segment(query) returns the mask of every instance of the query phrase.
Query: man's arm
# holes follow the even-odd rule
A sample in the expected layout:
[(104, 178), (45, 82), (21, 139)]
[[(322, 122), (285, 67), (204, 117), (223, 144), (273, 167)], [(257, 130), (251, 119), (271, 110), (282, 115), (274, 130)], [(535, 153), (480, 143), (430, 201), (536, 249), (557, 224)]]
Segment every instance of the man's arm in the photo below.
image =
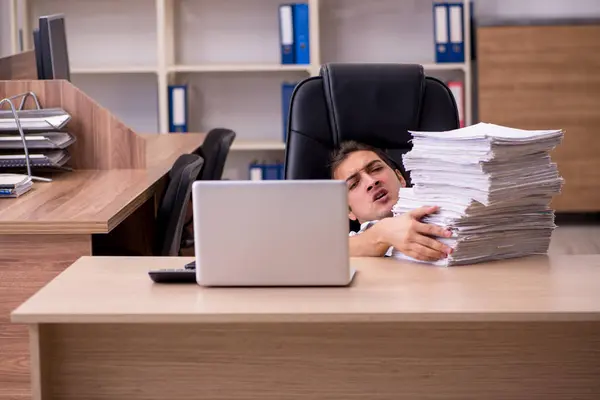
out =
[(419, 260), (436, 261), (452, 253), (452, 249), (433, 237), (448, 237), (452, 235), (450, 231), (438, 226), (419, 222), (422, 217), (436, 211), (438, 207), (421, 207), (399, 216), (384, 218), (363, 232), (349, 237), (349, 248), (351, 257), (372, 257), (383, 256), (391, 246), (404, 254)]
[(381, 222), (376, 223), (368, 229), (358, 234), (349, 237), (349, 251), (351, 257), (375, 257), (384, 256), (391, 245), (383, 239), (384, 224), (382, 224)]

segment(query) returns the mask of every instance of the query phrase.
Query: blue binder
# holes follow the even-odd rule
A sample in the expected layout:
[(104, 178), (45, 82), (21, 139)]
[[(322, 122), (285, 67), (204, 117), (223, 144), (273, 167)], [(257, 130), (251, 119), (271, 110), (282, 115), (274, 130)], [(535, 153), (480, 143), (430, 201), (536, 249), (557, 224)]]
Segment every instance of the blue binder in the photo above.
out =
[(279, 24), (280, 36), (281, 58), (281, 64), (294, 64), (296, 61), (294, 38), (294, 6), (291, 4), (283, 4), (279, 6)]
[(297, 83), (284, 82), (281, 87), (282, 105), (283, 138), (283, 142), (287, 144), (288, 124), (289, 114), (291, 99), (294, 89)]
[(294, 3), (293, 14), (294, 38), (296, 62), (298, 64), (310, 64), (310, 47), (309, 24), (309, 6), (305, 3)]
[(448, 14), (449, 36), (449, 40), (450, 44), (449, 49), (449, 55), (452, 62), (465, 62), (464, 45), (464, 24), (463, 3), (448, 3)]
[(280, 180), (284, 179), (284, 164), (280, 162), (270, 163), (265, 162), (259, 163), (256, 160), (249, 165), (249, 180)]
[(168, 113), (169, 121), (169, 132), (188, 132), (188, 92), (187, 85), (169, 85), (168, 90), (169, 114)]
[(279, 166), (276, 164), (264, 164), (262, 165), (263, 173), (263, 179), (266, 180), (278, 180), (279, 178)]
[(434, 42), (435, 50), (435, 59), (437, 63), (451, 62), (449, 43), (449, 36), (448, 7), (446, 3), (434, 2), (433, 7)]
[(262, 165), (257, 162), (258, 161), (253, 161), (249, 166), (249, 179), (252, 180), (262, 180), (263, 178), (263, 170)]
[(275, 165), (277, 169), (277, 179), (282, 180), (284, 179), (284, 165), (282, 162), (278, 161)]

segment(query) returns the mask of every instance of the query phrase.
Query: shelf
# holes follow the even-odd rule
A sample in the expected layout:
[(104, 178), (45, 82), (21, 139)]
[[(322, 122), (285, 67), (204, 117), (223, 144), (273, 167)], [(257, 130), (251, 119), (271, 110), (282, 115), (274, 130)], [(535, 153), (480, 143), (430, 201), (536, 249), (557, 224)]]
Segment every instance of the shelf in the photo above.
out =
[(433, 70), (442, 71), (450, 71), (454, 70), (467, 71), (469, 66), (465, 63), (420, 63), (424, 68), (426, 70), (435, 71)]
[(278, 141), (242, 141), (234, 141), (231, 147), (231, 151), (244, 151), (267, 150), (285, 150), (285, 143)]
[(203, 65), (176, 65), (168, 67), (168, 72), (283, 72), (287, 71), (300, 72), (309, 72), (311, 67), (310, 65), (292, 65), (270, 64), (207, 64)]
[[(164, 133), (168, 131), (169, 107), (169, 85), (181, 84), (189, 87), (189, 108), (188, 123), (191, 131), (206, 131), (212, 127), (222, 126), (242, 133), (230, 148), (234, 153), (227, 167), (231, 176), (247, 180), (247, 165), (256, 158), (276, 162), (284, 156), (286, 147), (282, 140), (284, 128), (282, 101), (282, 82), (294, 83), (319, 74), (322, 65), (329, 63), (415, 63), (423, 66), (425, 74), (445, 82), (459, 81), (464, 83), (464, 110), (466, 123), (471, 121), (472, 64), (470, 59), (471, 35), (467, 28), (464, 33), (466, 61), (459, 63), (435, 63), (432, 2), (387, 0), (306, 0), (310, 8), (310, 37), (311, 65), (281, 64), (279, 11), (280, 0), (249, 1), (245, 0), (101, 0), (9, 0), (11, 4), (24, 3), (17, 20), (10, 21), (12, 36), (19, 38), (19, 32), (31, 32), (40, 15), (65, 13), (72, 81), (135, 130)], [(31, 34), (21, 38), (26, 49), (32, 49)], [(471, 9), (465, 6), (465, 18), (469, 21)]]
[(76, 67), (72, 68), (71, 73), (74, 74), (136, 74), (153, 73), (157, 73), (157, 68), (149, 66), (126, 66), (122, 67)]

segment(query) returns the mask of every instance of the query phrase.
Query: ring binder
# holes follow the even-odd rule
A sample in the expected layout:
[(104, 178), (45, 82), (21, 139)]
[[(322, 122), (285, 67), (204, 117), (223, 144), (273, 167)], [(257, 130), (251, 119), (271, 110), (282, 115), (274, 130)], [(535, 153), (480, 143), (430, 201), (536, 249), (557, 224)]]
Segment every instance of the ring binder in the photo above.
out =
[(32, 91), (8, 97), (0, 100), (0, 108), (5, 104), (8, 104), (17, 129), (21, 138), (25, 155), (25, 163), (28, 177), (33, 180), (47, 182), (51, 182), (53, 179), (34, 176), (32, 175), (31, 164), (32, 164), (27, 143), (21, 122), (17, 110), (14, 105), (13, 101), (21, 97), (21, 102), (19, 106), (19, 111), (22, 111), (26, 101), (30, 95), (33, 99), (37, 110), (42, 110), (37, 96)]

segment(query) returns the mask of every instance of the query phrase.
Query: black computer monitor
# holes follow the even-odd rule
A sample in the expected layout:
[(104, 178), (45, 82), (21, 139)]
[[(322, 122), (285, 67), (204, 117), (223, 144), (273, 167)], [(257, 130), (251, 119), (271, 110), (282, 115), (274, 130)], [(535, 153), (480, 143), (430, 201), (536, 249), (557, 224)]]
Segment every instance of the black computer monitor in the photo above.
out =
[(39, 29), (34, 32), (34, 44), (38, 70), (38, 79), (61, 79), (70, 80), (70, 70), (64, 14), (53, 14), (55, 15), (41, 16), (39, 19)]
[(35, 57), (36, 60), (37, 74), (38, 79), (42, 80), (43, 79), (48, 79), (44, 75), (43, 58), (40, 41), (39, 29), (35, 29), (33, 32), (33, 38)]

